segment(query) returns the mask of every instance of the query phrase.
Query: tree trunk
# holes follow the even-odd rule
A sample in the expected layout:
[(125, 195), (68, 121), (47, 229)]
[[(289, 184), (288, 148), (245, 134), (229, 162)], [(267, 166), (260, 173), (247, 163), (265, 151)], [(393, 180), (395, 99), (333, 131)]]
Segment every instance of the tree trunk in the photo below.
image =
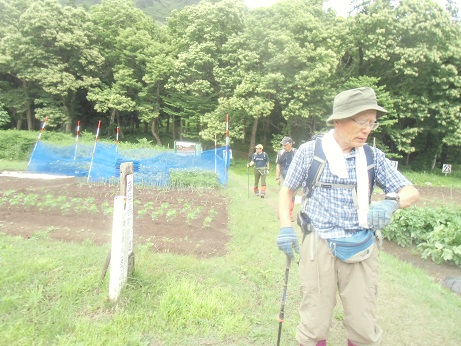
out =
[(265, 148), (267, 146), (265, 145), (269, 142), (268, 137), (269, 129), (270, 125), (269, 118), (267, 115), (264, 119), (263, 124), (264, 134), (263, 139), (263, 143), (262, 143)]
[(151, 132), (152, 134), (156, 140), (158, 145), (162, 145), (162, 142), (156, 128), (157, 119), (159, 118), (154, 118), (151, 123)]
[(258, 124), (258, 122), (259, 118), (254, 118), (253, 126), (252, 128), (250, 142), (250, 146), (248, 154), (248, 159), (250, 159), (254, 151), (254, 148), (256, 144), (256, 135)]
[(16, 125), (16, 129), (19, 130), (23, 129), (22, 128), (23, 120), (23, 112), (19, 112), (19, 114), (16, 109), (13, 109), (12, 119), (13, 117), (13, 119), (17, 117)]
[(443, 144), (441, 150), (441, 154), (440, 156), (441, 160), (440, 164), (440, 168), (443, 168), (443, 164), (448, 164), (447, 159), (448, 149), (446, 144)]
[(118, 113), (117, 111), (117, 125), (119, 128), (119, 132), (120, 138), (124, 139), (124, 133), (121, 126), (120, 115), (119, 111)]
[(114, 107), (111, 111), (110, 120), (108, 127), (111, 128), (115, 123), (116, 112), (117, 112), (115, 108)]
[(23, 80), (23, 86), (25, 98), (24, 104), (25, 108), (27, 125), (28, 130), (31, 131), (35, 129), (35, 125), (34, 127), (35, 122), (33, 118), (32, 111), (27, 88), (27, 82)]
[(435, 154), (434, 157), (433, 162), (431, 168), (432, 171), (435, 167), (436, 166), (437, 154)]

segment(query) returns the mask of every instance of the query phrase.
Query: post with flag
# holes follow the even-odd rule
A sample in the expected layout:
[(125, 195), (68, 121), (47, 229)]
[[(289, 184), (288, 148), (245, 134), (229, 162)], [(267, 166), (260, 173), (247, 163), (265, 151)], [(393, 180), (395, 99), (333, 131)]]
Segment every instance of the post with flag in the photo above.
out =
[(117, 125), (116, 132), (116, 153), (118, 153), (118, 149), (119, 135), (119, 128)]
[(226, 148), (225, 167), (225, 180), (227, 183), (228, 179), (228, 170), (230, 161), (229, 144), (229, 117), (227, 113), (226, 116)]
[(94, 158), (95, 153), (98, 140), (99, 132), (101, 123), (101, 119), (100, 121), (99, 119), (96, 134), (95, 141), (93, 149), (92, 156), (88, 173), (87, 182), (91, 181), (90, 180), (91, 172), (93, 164)]
[(80, 130), (80, 119), (78, 122), (77, 120), (76, 136), (75, 147), (73, 160), (75, 161), (76, 159), (78, 143), (79, 136)]
[(214, 171), (216, 175), (217, 173), (217, 135), (215, 132), (214, 145), (215, 143), (214, 162)]
[(36, 149), (38, 144), (40, 141), (42, 133), (43, 133), (48, 120), (48, 117), (45, 117), (45, 119), (42, 125), (41, 130), (39, 134), (33, 150), (29, 160), (28, 165), (29, 166), (31, 162)]

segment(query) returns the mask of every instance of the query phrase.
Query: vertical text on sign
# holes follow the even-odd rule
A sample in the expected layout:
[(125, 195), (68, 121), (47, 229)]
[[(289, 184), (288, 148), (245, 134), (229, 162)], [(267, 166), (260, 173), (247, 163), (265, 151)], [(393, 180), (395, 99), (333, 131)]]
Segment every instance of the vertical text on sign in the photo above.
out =
[(128, 254), (131, 254), (133, 251), (133, 210), (134, 188), (134, 174), (130, 174), (126, 176), (127, 183), (126, 186), (126, 207), (125, 211), (126, 215), (125, 223), (128, 230)]
[(128, 239), (127, 228), (125, 225), (125, 196), (115, 196), (114, 201), (113, 221), (112, 230), (111, 257), (110, 266), (109, 297), (110, 301), (117, 301), (121, 291), (126, 281), (128, 250)]

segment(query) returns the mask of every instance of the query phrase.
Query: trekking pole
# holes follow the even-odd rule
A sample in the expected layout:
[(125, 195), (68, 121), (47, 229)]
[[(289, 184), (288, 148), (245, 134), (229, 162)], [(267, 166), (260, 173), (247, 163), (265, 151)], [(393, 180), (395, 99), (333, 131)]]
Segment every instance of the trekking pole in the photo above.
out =
[(278, 318), (279, 324), (277, 342), (277, 346), (280, 346), (281, 333), (282, 329), (282, 324), (284, 321), (284, 313), (286, 297), (288, 280), (290, 267), (291, 265), (291, 259), (287, 254), (286, 258), (286, 262), (285, 279), (283, 294), (282, 293), (281, 307)]

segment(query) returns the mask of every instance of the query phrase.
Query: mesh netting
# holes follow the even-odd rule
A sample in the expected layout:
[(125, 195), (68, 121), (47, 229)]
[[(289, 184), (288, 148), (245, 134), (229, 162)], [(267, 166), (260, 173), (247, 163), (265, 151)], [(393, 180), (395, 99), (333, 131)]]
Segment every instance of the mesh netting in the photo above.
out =
[(202, 152), (198, 156), (168, 151), (157, 151), (153, 149), (139, 149), (121, 150), (118, 146), (98, 142), (93, 146), (80, 144), (69, 146), (58, 146), (38, 141), (30, 159), (28, 167), (29, 172), (82, 177), (86, 177), (88, 181), (97, 182), (120, 177), (120, 165), (125, 162), (133, 162), (135, 173), (134, 177), (135, 181), (147, 185), (170, 186), (170, 174), (174, 171), (199, 171), (214, 172), (220, 183), (224, 185), (228, 182), (227, 168), (230, 160), (225, 147), (218, 148)]

